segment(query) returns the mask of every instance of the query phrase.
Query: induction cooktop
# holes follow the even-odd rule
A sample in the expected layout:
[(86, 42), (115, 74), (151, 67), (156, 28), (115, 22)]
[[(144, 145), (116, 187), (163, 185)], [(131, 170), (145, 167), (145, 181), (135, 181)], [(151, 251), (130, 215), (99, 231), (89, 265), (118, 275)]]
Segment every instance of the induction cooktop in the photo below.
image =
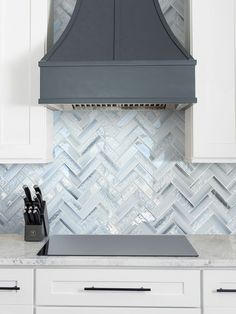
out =
[(198, 254), (185, 236), (163, 235), (56, 235), (51, 237), (48, 241), (38, 253), (39, 256), (130, 256), (175, 257), (198, 257)]

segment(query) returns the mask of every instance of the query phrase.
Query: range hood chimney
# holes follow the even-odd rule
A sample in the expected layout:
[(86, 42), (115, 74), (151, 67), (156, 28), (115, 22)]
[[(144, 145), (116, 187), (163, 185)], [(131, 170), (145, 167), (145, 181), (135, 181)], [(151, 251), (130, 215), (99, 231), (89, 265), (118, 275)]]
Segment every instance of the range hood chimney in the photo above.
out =
[(158, 0), (77, 0), (76, 6), (70, 22), (61, 37), (39, 63), (40, 69), (41, 82), (39, 103), (49, 105), (73, 105), (73, 108), (98, 107), (145, 108), (164, 108), (168, 105), (189, 104), (196, 102), (195, 91), (195, 68), (196, 62), (177, 40), (167, 23), (160, 7)]

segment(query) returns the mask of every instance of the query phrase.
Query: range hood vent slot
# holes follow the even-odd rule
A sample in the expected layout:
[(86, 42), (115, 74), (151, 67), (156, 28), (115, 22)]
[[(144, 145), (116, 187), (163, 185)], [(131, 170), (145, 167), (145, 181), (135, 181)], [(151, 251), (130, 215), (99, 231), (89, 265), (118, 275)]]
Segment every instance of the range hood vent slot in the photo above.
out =
[(109, 109), (107, 108), (114, 109), (146, 109), (144, 108), (153, 109), (166, 109), (167, 104), (74, 104), (72, 106), (74, 110), (81, 109), (89, 109), (102, 108)]

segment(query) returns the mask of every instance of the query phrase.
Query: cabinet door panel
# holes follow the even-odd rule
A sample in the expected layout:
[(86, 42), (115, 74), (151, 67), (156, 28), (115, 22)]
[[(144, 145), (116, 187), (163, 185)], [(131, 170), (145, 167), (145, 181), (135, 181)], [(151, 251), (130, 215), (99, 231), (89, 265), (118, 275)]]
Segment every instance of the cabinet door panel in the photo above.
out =
[[(33, 270), (27, 269), (0, 269), (0, 305), (33, 305)], [(7, 290), (14, 287), (20, 288), (18, 290)], [(0, 311), (1, 314), (4, 313)]]
[(47, 0), (36, 1), (30, 0), (13, 1), (5, 0), (1, 0), (0, 3), (0, 107), (0, 163), (44, 162), (52, 160), (52, 112), (38, 104), (40, 83), (38, 62), (44, 54), (45, 48), (45, 37), (47, 33)]
[[(235, 314), (236, 312), (236, 271), (224, 270), (211, 270), (203, 272), (204, 298), (203, 302), (205, 308), (222, 308), (235, 307)], [(222, 312), (223, 314), (223, 309)]]
[[(222, 0), (191, 0), (191, 27), (192, 55), (197, 59), (196, 76), (196, 91), (198, 103), (186, 111), (186, 156), (189, 161), (198, 162), (236, 162), (236, 100), (235, 96), (236, 72), (236, 40), (235, 36), (236, 4), (236, 0), (228, 0), (226, 5), (222, 5)], [(199, 24), (199, 16), (201, 20)]]
[(158, 309), (136, 308), (118, 308), (67, 308), (61, 308), (57, 307), (59, 308), (37, 308), (36, 310), (36, 314), (201, 314), (200, 309)]

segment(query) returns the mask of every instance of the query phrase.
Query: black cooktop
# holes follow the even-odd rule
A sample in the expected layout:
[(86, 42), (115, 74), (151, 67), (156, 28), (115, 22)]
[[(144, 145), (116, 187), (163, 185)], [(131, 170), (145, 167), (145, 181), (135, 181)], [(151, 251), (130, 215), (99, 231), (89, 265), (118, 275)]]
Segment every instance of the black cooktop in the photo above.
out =
[(41, 250), (39, 251), (38, 255), (42, 256), (136, 256), (169, 257), (198, 257), (198, 254), (185, 236), (163, 235), (56, 235), (51, 237)]

